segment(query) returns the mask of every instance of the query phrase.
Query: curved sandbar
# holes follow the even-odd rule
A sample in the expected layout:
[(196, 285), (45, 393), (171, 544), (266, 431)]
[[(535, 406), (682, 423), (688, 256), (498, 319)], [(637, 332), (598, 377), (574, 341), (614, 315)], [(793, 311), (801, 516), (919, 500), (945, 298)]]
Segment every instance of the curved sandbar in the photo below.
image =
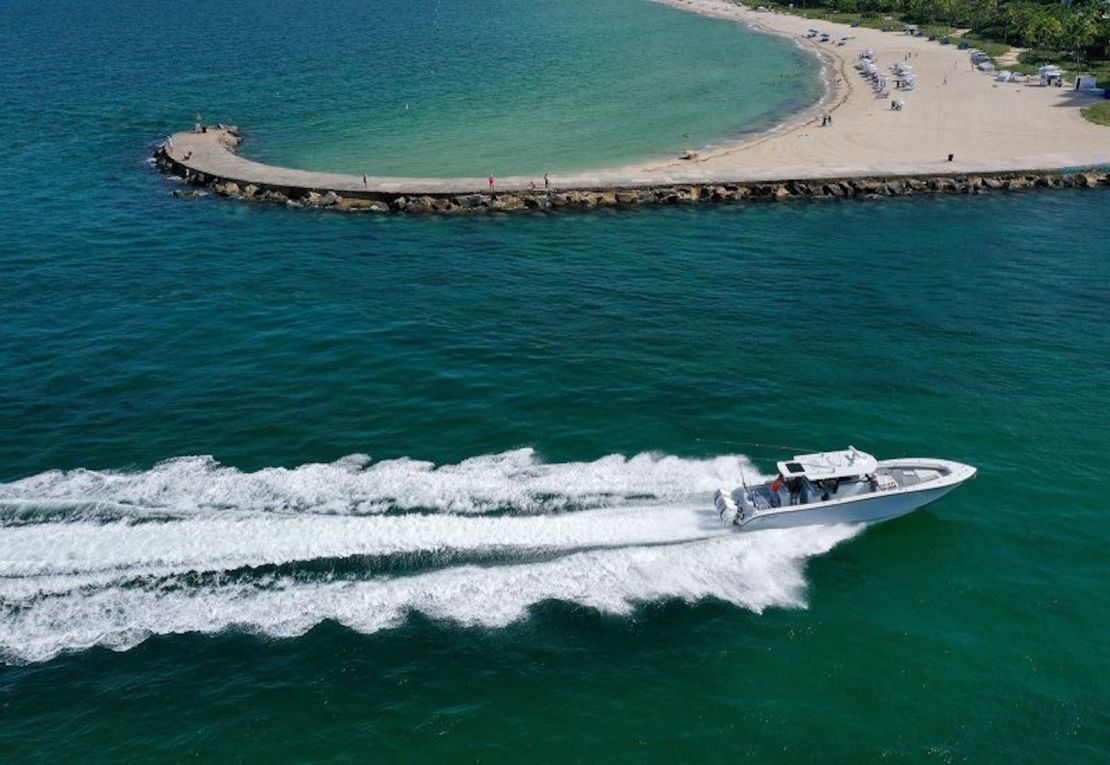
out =
[[(160, 168), (222, 193), (279, 201), (290, 199), (313, 204), (343, 202), (346, 207), (428, 210), (480, 207), (508, 209), (566, 204), (605, 204), (760, 196), (839, 196), (858, 193), (898, 193), (902, 185), (908, 190), (952, 190), (951, 184), (930, 180), (981, 175), (1001, 176), (1005, 187), (1036, 184), (1036, 174), (1059, 169), (1110, 164), (1110, 130), (1085, 122), (1078, 110), (1092, 99), (1067, 89), (1042, 87), (1028, 83), (997, 83), (992, 76), (972, 69), (967, 52), (904, 35), (755, 11), (721, 0), (659, 0), (684, 9), (745, 23), (763, 31), (790, 36), (822, 55), (830, 90), (825, 107), (833, 116), (833, 125), (821, 128), (819, 116), (811, 113), (764, 135), (701, 150), (696, 160), (668, 159), (552, 177), (553, 194), (544, 193), (542, 177), (498, 177), (496, 197), (489, 195), (486, 178), (403, 178), (324, 173), (264, 165), (238, 155), (238, 132), (222, 129), (174, 134), (158, 152)], [(861, 50), (872, 48), (881, 67), (908, 60), (916, 70), (919, 85), (911, 92), (894, 91), (906, 104), (901, 112), (889, 109), (890, 95), (878, 98), (852, 67)], [(815, 42), (804, 37), (810, 25), (851, 40), (844, 46)], [(825, 187), (849, 180), (838, 192)], [(1105, 173), (1094, 173), (1093, 182), (1104, 182)]]

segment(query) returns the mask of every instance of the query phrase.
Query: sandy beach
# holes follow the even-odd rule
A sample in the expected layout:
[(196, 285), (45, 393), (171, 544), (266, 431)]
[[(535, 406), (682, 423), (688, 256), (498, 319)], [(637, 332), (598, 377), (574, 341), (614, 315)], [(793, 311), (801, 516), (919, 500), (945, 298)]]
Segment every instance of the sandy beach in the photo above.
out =
[[(1084, 121), (1079, 110), (1094, 99), (1066, 88), (1046, 88), (1032, 82), (998, 83), (993, 75), (974, 70), (967, 51), (903, 34), (822, 22), (777, 13), (761, 12), (722, 0), (655, 0), (680, 9), (745, 24), (763, 31), (790, 37), (822, 58), (828, 90), (822, 104), (767, 133), (699, 149), (696, 159), (666, 158), (570, 175), (551, 175), (557, 188), (589, 188), (675, 183), (859, 177), (1015, 170), (1041, 170), (1110, 163), (1110, 130)], [(349, 191), (380, 191), (392, 193), (444, 193), (487, 190), (486, 178), (410, 178), (323, 173), (274, 167), (252, 162), (230, 150), (219, 132), (174, 134), (167, 154), (193, 170), (240, 182)], [(865, 49), (871, 49), (882, 72), (898, 61), (914, 66), (918, 85), (911, 91), (894, 90), (879, 97), (853, 66)], [(543, 181), (534, 177), (498, 177), (498, 191), (524, 190)], [(805, 36), (811, 26), (830, 33), (832, 42), (820, 43)], [(892, 96), (905, 102), (900, 112), (889, 108)], [(832, 125), (821, 126), (820, 112), (832, 114)], [(834, 42), (842, 37), (851, 38), (841, 47)]]
[[(1046, 88), (1034, 83), (997, 83), (993, 75), (973, 69), (966, 51), (904, 34), (816, 21), (778, 13), (760, 12), (722, 0), (658, 0), (675, 7), (744, 23), (765, 31), (788, 35), (804, 46), (818, 51), (829, 64), (831, 126), (822, 128), (815, 117), (763, 137), (703, 154), (700, 164), (712, 174), (770, 178), (925, 172), (1055, 168), (1110, 161), (1110, 131), (1084, 120), (1078, 110), (1094, 99), (1064, 88)], [(919, 78), (913, 91), (891, 91), (906, 103), (903, 111), (890, 110), (890, 97), (878, 97), (854, 67), (861, 51), (874, 49), (875, 59), (883, 72), (896, 61), (911, 64)], [(819, 43), (804, 36), (810, 27), (829, 32), (832, 42)], [(648, 168), (676, 167), (677, 162), (644, 165)], [(834, 43), (841, 37), (851, 37), (843, 47)]]

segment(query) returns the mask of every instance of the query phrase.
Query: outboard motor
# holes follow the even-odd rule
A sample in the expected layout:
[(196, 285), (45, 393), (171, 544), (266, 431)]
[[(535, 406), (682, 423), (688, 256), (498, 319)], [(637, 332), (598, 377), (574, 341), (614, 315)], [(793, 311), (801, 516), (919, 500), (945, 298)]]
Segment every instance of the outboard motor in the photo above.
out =
[(735, 524), (743, 516), (737, 503), (729, 493), (723, 490), (718, 490), (715, 495), (714, 500), (720, 519), (723, 524)]

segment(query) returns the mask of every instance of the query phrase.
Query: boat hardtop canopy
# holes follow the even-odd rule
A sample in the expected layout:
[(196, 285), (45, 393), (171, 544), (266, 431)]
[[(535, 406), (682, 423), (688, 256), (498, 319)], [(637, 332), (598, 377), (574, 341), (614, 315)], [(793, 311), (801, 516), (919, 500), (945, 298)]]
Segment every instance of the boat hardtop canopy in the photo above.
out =
[(850, 446), (846, 450), (797, 455), (791, 460), (778, 462), (777, 467), (782, 476), (786, 479), (804, 477), (812, 481), (842, 478), (856, 478), (874, 473), (878, 466), (877, 460), (871, 455)]

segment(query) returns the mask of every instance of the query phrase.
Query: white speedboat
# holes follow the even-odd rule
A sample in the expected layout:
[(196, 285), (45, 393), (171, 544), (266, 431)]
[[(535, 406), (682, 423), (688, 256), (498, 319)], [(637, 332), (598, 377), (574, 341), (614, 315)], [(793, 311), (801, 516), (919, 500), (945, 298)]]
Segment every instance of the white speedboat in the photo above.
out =
[(869, 454), (850, 447), (846, 450), (799, 455), (777, 463), (779, 474), (774, 480), (757, 485), (717, 491), (714, 502), (723, 523), (731, 523), (746, 531), (772, 528), (845, 523), (876, 523), (907, 514), (939, 498), (977, 474), (976, 468), (958, 462), (929, 458), (905, 458), (879, 461)]

